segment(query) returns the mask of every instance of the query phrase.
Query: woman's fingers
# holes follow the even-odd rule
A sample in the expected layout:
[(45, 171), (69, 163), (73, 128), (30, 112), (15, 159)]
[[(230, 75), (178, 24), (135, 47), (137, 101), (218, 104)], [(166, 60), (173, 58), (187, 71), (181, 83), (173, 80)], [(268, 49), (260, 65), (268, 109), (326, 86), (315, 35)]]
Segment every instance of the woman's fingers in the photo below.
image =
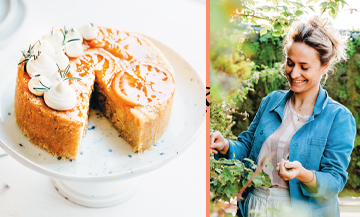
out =
[(220, 132), (216, 131), (217, 132), (211, 132), (210, 135), (210, 148), (212, 149), (216, 149), (220, 151), (224, 148), (223, 140), (224, 140)]
[(218, 151), (214, 149), (210, 149), (210, 152), (214, 154), (218, 154)]
[(212, 146), (215, 144), (218, 139), (220, 133), (217, 131), (215, 132), (210, 132), (210, 147), (213, 148)]
[(284, 172), (286, 172), (285, 168), (285, 164), (284, 166), (285, 162), (284, 159), (281, 159), (279, 167), (280, 169), (280, 174), (284, 174)]

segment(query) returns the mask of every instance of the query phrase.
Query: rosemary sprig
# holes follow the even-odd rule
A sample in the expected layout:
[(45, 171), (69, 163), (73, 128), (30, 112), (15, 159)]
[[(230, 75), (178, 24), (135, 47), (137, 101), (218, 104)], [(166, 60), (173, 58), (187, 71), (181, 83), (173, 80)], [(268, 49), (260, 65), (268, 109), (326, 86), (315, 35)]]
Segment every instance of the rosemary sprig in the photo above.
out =
[(90, 22), (91, 26), (93, 27), (94, 26), (92, 22)]
[(41, 80), (39, 80), (40, 84), (44, 87), (39, 87), (41, 88), (37, 87), (32, 88), (38, 92), (45, 92), (51, 89), (49, 88), (51, 87), (48, 87), (41, 82)]
[(64, 29), (60, 29), (63, 35), (63, 40), (62, 45), (66, 45), (65, 44), (66, 35), (68, 34), (68, 31), (64, 25)]
[(73, 79), (82, 80), (81, 78), (75, 77), (70, 77), (66, 78), (66, 77), (70, 70), (70, 65), (69, 63), (62, 74), (62, 72), (58, 64), (56, 64), (58, 68), (59, 74), (60, 72), (60, 76), (62, 80), (63, 81)]
[(33, 53), (33, 56), (34, 60), (37, 60), (41, 53), (41, 52), (39, 49), (36, 55), (36, 52)]
[[(25, 50), (21, 51), (24, 58), (24, 60), (22, 60), (22, 61), (18, 63), (18, 65), (23, 64), (21, 63), (25, 62), (24, 69), (25, 72), (27, 72), (26, 68), (27, 64), (27, 62), (31, 59), (34, 54), (35, 56), (35, 52), (33, 55), (32, 51), (35, 46), (37, 43), (38, 42), (34, 43), (34, 45), (32, 45), (30, 44), (28, 49), (26, 52)], [(40, 55), (40, 53), (37, 54)]]

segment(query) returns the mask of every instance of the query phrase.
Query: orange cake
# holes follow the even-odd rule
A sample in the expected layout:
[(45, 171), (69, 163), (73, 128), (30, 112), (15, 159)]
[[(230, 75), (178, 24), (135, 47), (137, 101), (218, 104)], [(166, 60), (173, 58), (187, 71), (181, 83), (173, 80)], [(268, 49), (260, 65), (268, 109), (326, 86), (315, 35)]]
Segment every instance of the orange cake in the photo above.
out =
[[(138, 34), (105, 27), (97, 27), (92, 24), (84, 27), (86, 31), (61, 29), (53, 31), (37, 42), (32, 44), (27, 52), (23, 51), (23, 58), (19, 64), (18, 69), (15, 92), (15, 111), (17, 124), (25, 135), (37, 146), (56, 156), (72, 159), (76, 158), (82, 138), (86, 133), (90, 103), (96, 103), (113, 126), (119, 131), (121, 136), (138, 152), (142, 152), (146, 150), (162, 136), (168, 124), (172, 107), (175, 89), (175, 84), (172, 67), (158, 48), (149, 40)], [(61, 44), (55, 41), (60, 39), (60, 32), (63, 36)], [(56, 71), (54, 68), (53, 59), (57, 66)], [(83, 38), (79, 39), (79, 31)]]

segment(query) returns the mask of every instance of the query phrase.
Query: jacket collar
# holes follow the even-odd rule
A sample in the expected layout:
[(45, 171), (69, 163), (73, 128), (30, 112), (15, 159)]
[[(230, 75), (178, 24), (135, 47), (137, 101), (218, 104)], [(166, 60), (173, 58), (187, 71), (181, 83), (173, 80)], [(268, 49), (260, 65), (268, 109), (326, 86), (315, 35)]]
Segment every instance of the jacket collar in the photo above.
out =
[[(322, 88), (320, 84), (319, 86), (319, 91), (315, 105), (312, 116), (308, 119), (313, 119), (313, 117), (321, 113), (326, 106), (328, 102), (329, 98), (327, 91)], [(276, 111), (280, 116), (282, 120), (283, 118), (283, 113), (285, 105), (287, 101), (291, 96), (293, 93), (292, 89), (288, 90), (284, 96), (279, 98), (277, 102), (276, 102), (274, 106), (270, 111)]]

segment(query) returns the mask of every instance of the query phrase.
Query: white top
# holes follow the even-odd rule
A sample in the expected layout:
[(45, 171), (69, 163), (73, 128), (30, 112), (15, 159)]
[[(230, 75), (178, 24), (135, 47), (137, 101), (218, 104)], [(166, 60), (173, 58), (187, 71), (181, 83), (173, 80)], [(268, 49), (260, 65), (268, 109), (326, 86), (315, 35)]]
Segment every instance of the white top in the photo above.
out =
[(288, 188), (288, 183), (281, 178), (276, 170), (277, 163), (279, 163), (282, 159), (289, 160), (289, 148), (290, 142), (293, 136), (304, 124), (311, 115), (301, 115), (296, 112), (293, 108), (290, 98), (285, 105), (283, 116), (283, 121), (279, 128), (271, 135), (267, 138), (262, 147), (259, 154), (258, 159), (257, 166), (260, 166), (264, 157), (269, 156), (273, 151), (277, 154), (271, 159), (270, 163), (275, 167), (272, 171), (267, 167), (262, 168), (270, 177), (273, 186), (275, 187)]

